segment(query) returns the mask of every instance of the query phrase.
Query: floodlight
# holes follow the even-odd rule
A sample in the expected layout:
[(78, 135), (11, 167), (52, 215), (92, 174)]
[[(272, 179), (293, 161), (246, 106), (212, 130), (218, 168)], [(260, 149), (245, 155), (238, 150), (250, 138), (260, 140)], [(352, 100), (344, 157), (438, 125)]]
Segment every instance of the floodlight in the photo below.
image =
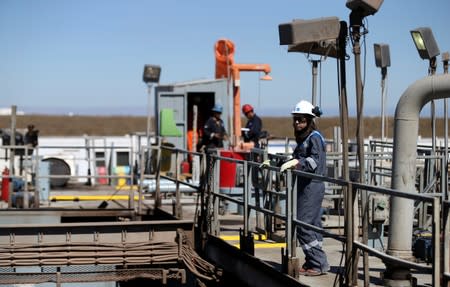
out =
[(440, 54), (438, 46), (433, 35), (432, 30), (428, 27), (421, 27), (410, 31), (415, 45), (418, 51), (421, 58), (424, 59), (431, 59), (435, 57)]
[(143, 77), (143, 81), (148, 84), (149, 83), (158, 83), (159, 81), (161, 69), (161, 67), (156, 65), (145, 65), (144, 68)]
[(389, 45), (380, 43), (378, 44), (374, 44), (374, 50), (376, 67), (383, 68), (389, 67), (390, 65), (390, 58)]
[(326, 18), (321, 18), (309, 20), (298, 19), (294, 20), (290, 23), (279, 24), (279, 33), (280, 45), (287, 45), (304, 43), (311, 42), (318, 42), (337, 38), (339, 34), (340, 26), (338, 17), (324, 17)]
[(381, 5), (383, 2), (383, 0), (347, 0), (346, 5), (346, 7), (353, 11), (358, 11), (362, 17), (375, 14), (379, 9)]
[(341, 24), (337, 17), (326, 17), (309, 20), (297, 19), (292, 21), (291, 23), (284, 23), (279, 25), (279, 35), (280, 45), (289, 45), (288, 52), (301, 52), (310, 54), (314, 54), (332, 56), (336, 57), (337, 53), (336, 45), (336, 41), (339, 37)]

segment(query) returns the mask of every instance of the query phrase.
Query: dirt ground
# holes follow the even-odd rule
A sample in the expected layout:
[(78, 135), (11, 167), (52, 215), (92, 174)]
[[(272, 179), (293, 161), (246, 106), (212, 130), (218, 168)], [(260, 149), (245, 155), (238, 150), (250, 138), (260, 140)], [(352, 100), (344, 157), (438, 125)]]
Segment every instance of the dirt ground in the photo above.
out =
[[(34, 124), (39, 131), (41, 136), (65, 136), (88, 135), (92, 136), (123, 135), (138, 132), (146, 132), (147, 117), (122, 116), (76, 116), (42, 115), (24, 115), (17, 116), (16, 125), (18, 129), (26, 129), (27, 125)], [(262, 117), (263, 123), (263, 129), (268, 131), (271, 136), (278, 138), (292, 137), (292, 123), (290, 117)], [(325, 138), (333, 139), (333, 130), (335, 126), (340, 126), (340, 121), (339, 117), (324, 117), (317, 120), (318, 126)], [(366, 117), (364, 120), (364, 134), (366, 138), (370, 136), (377, 137), (381, 137), (381, 119), (378, 117)], [(431, 119), (421, 119), (419, 131), (419, 135), (423, 137), (431, 137)], [(356, 132), (356, 118), (349, 118), (349, 139), (355, 138)], [(0, 116), (0, 129), (10, 128), (11, 124), (11, 120), (9, 116)], [(444, 137), (444, 119), (438, 119), (436, 125), (436, 130), (437, 136)], [(394, 118), (389, 118), (386, 122), (387, 131), (384, 134), (392, 138), (394, 122)], [(246, 121), (243, 117), (242, 124), (244, 125)]]

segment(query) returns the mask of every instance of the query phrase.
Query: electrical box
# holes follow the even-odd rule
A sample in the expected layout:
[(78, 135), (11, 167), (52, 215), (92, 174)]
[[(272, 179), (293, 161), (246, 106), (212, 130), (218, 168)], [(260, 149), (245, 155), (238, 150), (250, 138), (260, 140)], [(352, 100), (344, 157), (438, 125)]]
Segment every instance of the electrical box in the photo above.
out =
[(389, 206), (388, 197), (384, 195), (374, 194), (370, 194), (369, 197), (369, 221), (372, 225), (385, 223), (388, 218), (389, 210)]
[(37, 181), (37, 185), (36, 188), (38, 188), (39, 192), (39, 198), (40, 202), (48, 202), (50, 197), (49, 198), (50, 188), (50, 177), (49, 179), (50, 171), (50, 162), (46, 161), (41, 161), (40, 159), (39, 163), (38, 168), (39, 177)]

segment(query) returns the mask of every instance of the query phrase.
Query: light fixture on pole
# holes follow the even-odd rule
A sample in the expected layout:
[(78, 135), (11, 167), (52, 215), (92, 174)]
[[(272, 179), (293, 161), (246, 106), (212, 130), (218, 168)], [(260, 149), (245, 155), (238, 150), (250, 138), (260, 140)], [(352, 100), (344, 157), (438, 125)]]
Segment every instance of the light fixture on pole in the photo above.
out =
[(338, 17), (325, 17), (310, 20), (296, 19), (289, 23), (284, 23), (279, 25), (279, 37), (280, 45), (289, 45), (288, 52), (299, 52), (333, 57), (337, 58), (338, 56), (336, 44), (336, 40), (339, 38), (341, 26)]
[(391, 62), (390, 61), (390, 57), (389, 44), (377, 43), (375, 44), (374, 45), (374, 49), (375, 61), (376, 67), (380, 68), (385, 69), (390, 66)]
[[(445, 150), (444, 148), (445, 167), (444, 169), (443, 167), (443, 173), (442, 177), (444, 182), (444, 186), (448, 186), (448, 162), (449, 164), (448, 157), (448, 100), (444, 98), (444, 128), (445, 132), (444, 143)], [(442, 54), (442, 58), (444, 74), (448, 74), (448, 64), (450, 59), (450, 55), (449, 52), (445, 52), (443, 53)], [(448, 200), (449, 198), (449, 193), (448, 189), (445, 189), (445, 199)]]
[(384, 141), (385, 139), (385, 106), (386, 102), (385, 85), (385, 81), (387, 74), (387, 69), (390, 65), (390, 56), (389, 45), (380, 43), (378, 44), (374, 44), (374, 49), (375, 61), (376, 67), (381, 68), (382, 81), (381, 84), (382, 89), (381, 100), (381, 140)]
[[(365, 183), (364, 156), (364, 129), (363, 102), (364, 104), (363, 86), (361, 74), (361, 62), (360, 58), (361, 54), (361, 50), (360, 41), (362, 36), (366, 35), (367, 31), (366, 27), (364, 26), (363, 19), (368, 16), (377, 13), (384, 0), (347, 0), (346, 5), (351, 11), (349, 18), (350, 22), (350, 35), (353, 46), (352, 50), (354, 55), (355, 73), (356, 107), (357, 105), (357, 138), (359, 166), (359, 179), (361, 183)], [(365, 272), (365, 282), (368, 278), (368, 272)], [(356, 270), (353, 270), (353, 275), (356, 280)]]
[(143, 81), (148, 84), (149, 83), (159, 83), (160, 75), (161, 71), (161, 67), (157, 65), (145, 65), (144, 68), (143, 77)]
[[(356, 107), (357, 105), (357, 138), (359, 166), (359, 179), (361, 183), (365, 183), (364, 156), (364, 129), (363, 102), (364, 104), (363, 86), (361, 74), (361, 59), (360, 61), (361, 50), (360, 41), (362, 36), (366, 35), (367, 31), (366, 27), (364, 26), (363, 19), (368, 16), (377, 13), (384, 0), (347, 0), (346, 5), (351, 11), (349, 18), (350, 22), (350, 35), (353, 46), (352, 50), (354, 55), (355, 73)], [(368, 273), (366, 269), (364, 270), (365, 276), (365, 283), (368, 278)], [(355, 281), (356, 279), (356, 270), (352, 271)], [(366, 240), (364, 237), (363, 239), (364, 243)]]
[[(440, 52), (439, 48), (435, 39), (432, 32), (431, 28), (427, 27), (420, 27), (410, 31), (413, 40), (420, 57), (425, 60), (425, 59), (429, 59), (429, 64), (428, 75), (434, 75), (436, 71), (437, 63), (436, 59)], [(436, 123), (435, 108), (435, 104), (433, 99), (430, 103), (431, 105), (432, 129), (432, 150), (434, 154), (436, 148), (435, 135)]]
[[(366, 35), (368, 31), (363, 23), (363, 19), (367, 16), (376, 14), (384, 0), (347, 0), (346, 5), (351, 11), (349, 17), (350, 23), (349, 28), (349, 32), (353, 48), (355, 72), (355, 83), (357, 115), (357, 127), (356, 131), (357, 145), (357, 154), (359, 169), (359, 180), (362, 184), (366, 182), (365, 162), (364, 131), (364, 93), (361, 72), (361, 47), (360, 42), (362, 37)], [(368, 191), (361, 191), (361, 212), (364, 214), (362, 224), (363, 230), (369, 230), (368, 211)], [(363, 263), (364, 285), (368, 285), (370, 280), (369, 276), (368, 261), (368, 253), (363, 253)], [(348, 285), (353, 285), (357, 283), (357, 266), (352, 266), (349, 275), (349, 280)], [(362, 243), (367, 245), (368, 239), (367, 233), (363, 233), (361, 237)], [(354, 235), (358, 236), (358, 228), (354, 226)], [(359, 213), (355, 205), (354, 211), (354, 216)]]
[(410, 31), (412, 37), (420, 57), (425, 60), (428, 59), (430, 63), (429, 70), (429, 74), (434, 74), (436, 67), (436, 58), (440, 53), (439, 48), (435, 39), (432, 32), (431, 28), (427, 27), (420, 27)]
[[(152, 128), (151, 117), (151, 92), (153, 84), (158, 83), (159, 83), (160, 75), (161, 71), (161, 67), (157, 65), (150, 65), (148, 64), (144, 66), (143, 76), (143, 80), (146, 84), (148, 89), (148, 101), (147, 120), (146, 137), (147, 141), (147, 145), (149, 148), (151, 143), (150, 138), (150, 133)], [(147, 174), (150, 170), (150, 160), (146, 165), (146, 172)]]
[(427, 27), (421, 27), (410, 31), (415, 45), (418, 51), (421, 58), (424, 59), (430, 59), (440, 54), (439, 49), (432, 32), (431, 28)]
[(160, 75), (161, 71), (161, 67), (156, 65), (145, 65), (144, 68), (143, 77), (143, 81), (147, 84), (148, 90), (148, 101), (147, 122), (147, 130), (146, 135), (147, 139), (149, 139), (151, 127), (151, 91), (152, 85), (159, 82)]
[[(300, 52), (308, 55), (312, 54), (319, 55), (326, 57), (330, 56), (331, 57), (338, 58), (339, 56), (337, 44), (337, 40), (339, 37), (341, 28), (341, 24), (338, 17), (325, 17), (308, 20), (300, 19), (296, 19), (289, 23), (279, 24), (279, 35), (280, 45), (288, 45), (288, 52)], [(313, 78), (312, 95), (312, 104), (316, 105), (316, 85), (317, 66), (319, 61), (312, 61), (313, 64), (312, 69)]]
[(383, 2), (383, 0), (347, 0), (346, 5), (346, 7), (353, 11), (354, 12), (358, 12), (361, 17), (363, 17), (375, 14), (379, 9)]
[[(411, 241), (414, 225), (413, 219), (414, 215), (414, 208), (409, 199), (397, 197), (392, 197), (390, 201), (390, 218), (397, 218), (400, 216), (404, 220), (395, 222), (390, 222), (387, 254), (396, 256), (402, 259), (407, 259), (411, 258), (413, 254)], [(430, 60), (430, 65), (429, 74), (433, 73), (437, 55), (439, 54), (439, 50), (433, 36), (430, 28), (420, 28), (410, 31), (415, 44), (421, 58)], [(384, 286), (397, 286), (401, 284), (404, 286), (413, 286), (415, 279), (412, 275), (411, 268), (406, 266), (399, 266), (398, 264), (386, 263), (386, 270), (384, 273)], [(408, 180), (404, 181), (398, 179), (400, 173), (404, 179), (409, 177), (404, 175), (404, 171), (399, 171), (401, 164), (398, 164), (399, 161), (393, 160), (393, 180), (391, 186), (394, 189), (409, 186)], [(435, 123), (434, 100), (431, 100), (432, 126), (432, 157), (434, 156), (435, 146)], [(399, 146), (401, 141), (398, 136), (394, 135), (394, 146)], [(434, 174), (435, 170), (435, 165), (430, 164), (429, 174)], [(405, 285), (405, 281), (410, 283)]]

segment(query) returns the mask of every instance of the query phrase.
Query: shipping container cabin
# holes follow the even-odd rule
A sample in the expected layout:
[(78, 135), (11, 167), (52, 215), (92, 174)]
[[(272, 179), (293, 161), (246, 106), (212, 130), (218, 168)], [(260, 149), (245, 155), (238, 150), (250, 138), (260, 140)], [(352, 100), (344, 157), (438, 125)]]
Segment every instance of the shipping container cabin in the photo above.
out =
[(191, 146), (192, 140), (192, 135), (194, 128), (194, 106), (197, 106), (197, 131), (200, 139), (205, 122), (211, 115), (211, 110), (215, 104), (220, 103), (223, 107), (222, 120), (224, 121), (226, 132), (230, 133), (230, 122), (232, 119), (231, 109), (232, 85), (227, 79), (215, 79), (211, 80), (203, 80), (164, 85), (155, 86), (155, 122), (156, 134), (164, 139), (164, 142), (172, 144), (177, 148), (189, 150), (196, 150)]

